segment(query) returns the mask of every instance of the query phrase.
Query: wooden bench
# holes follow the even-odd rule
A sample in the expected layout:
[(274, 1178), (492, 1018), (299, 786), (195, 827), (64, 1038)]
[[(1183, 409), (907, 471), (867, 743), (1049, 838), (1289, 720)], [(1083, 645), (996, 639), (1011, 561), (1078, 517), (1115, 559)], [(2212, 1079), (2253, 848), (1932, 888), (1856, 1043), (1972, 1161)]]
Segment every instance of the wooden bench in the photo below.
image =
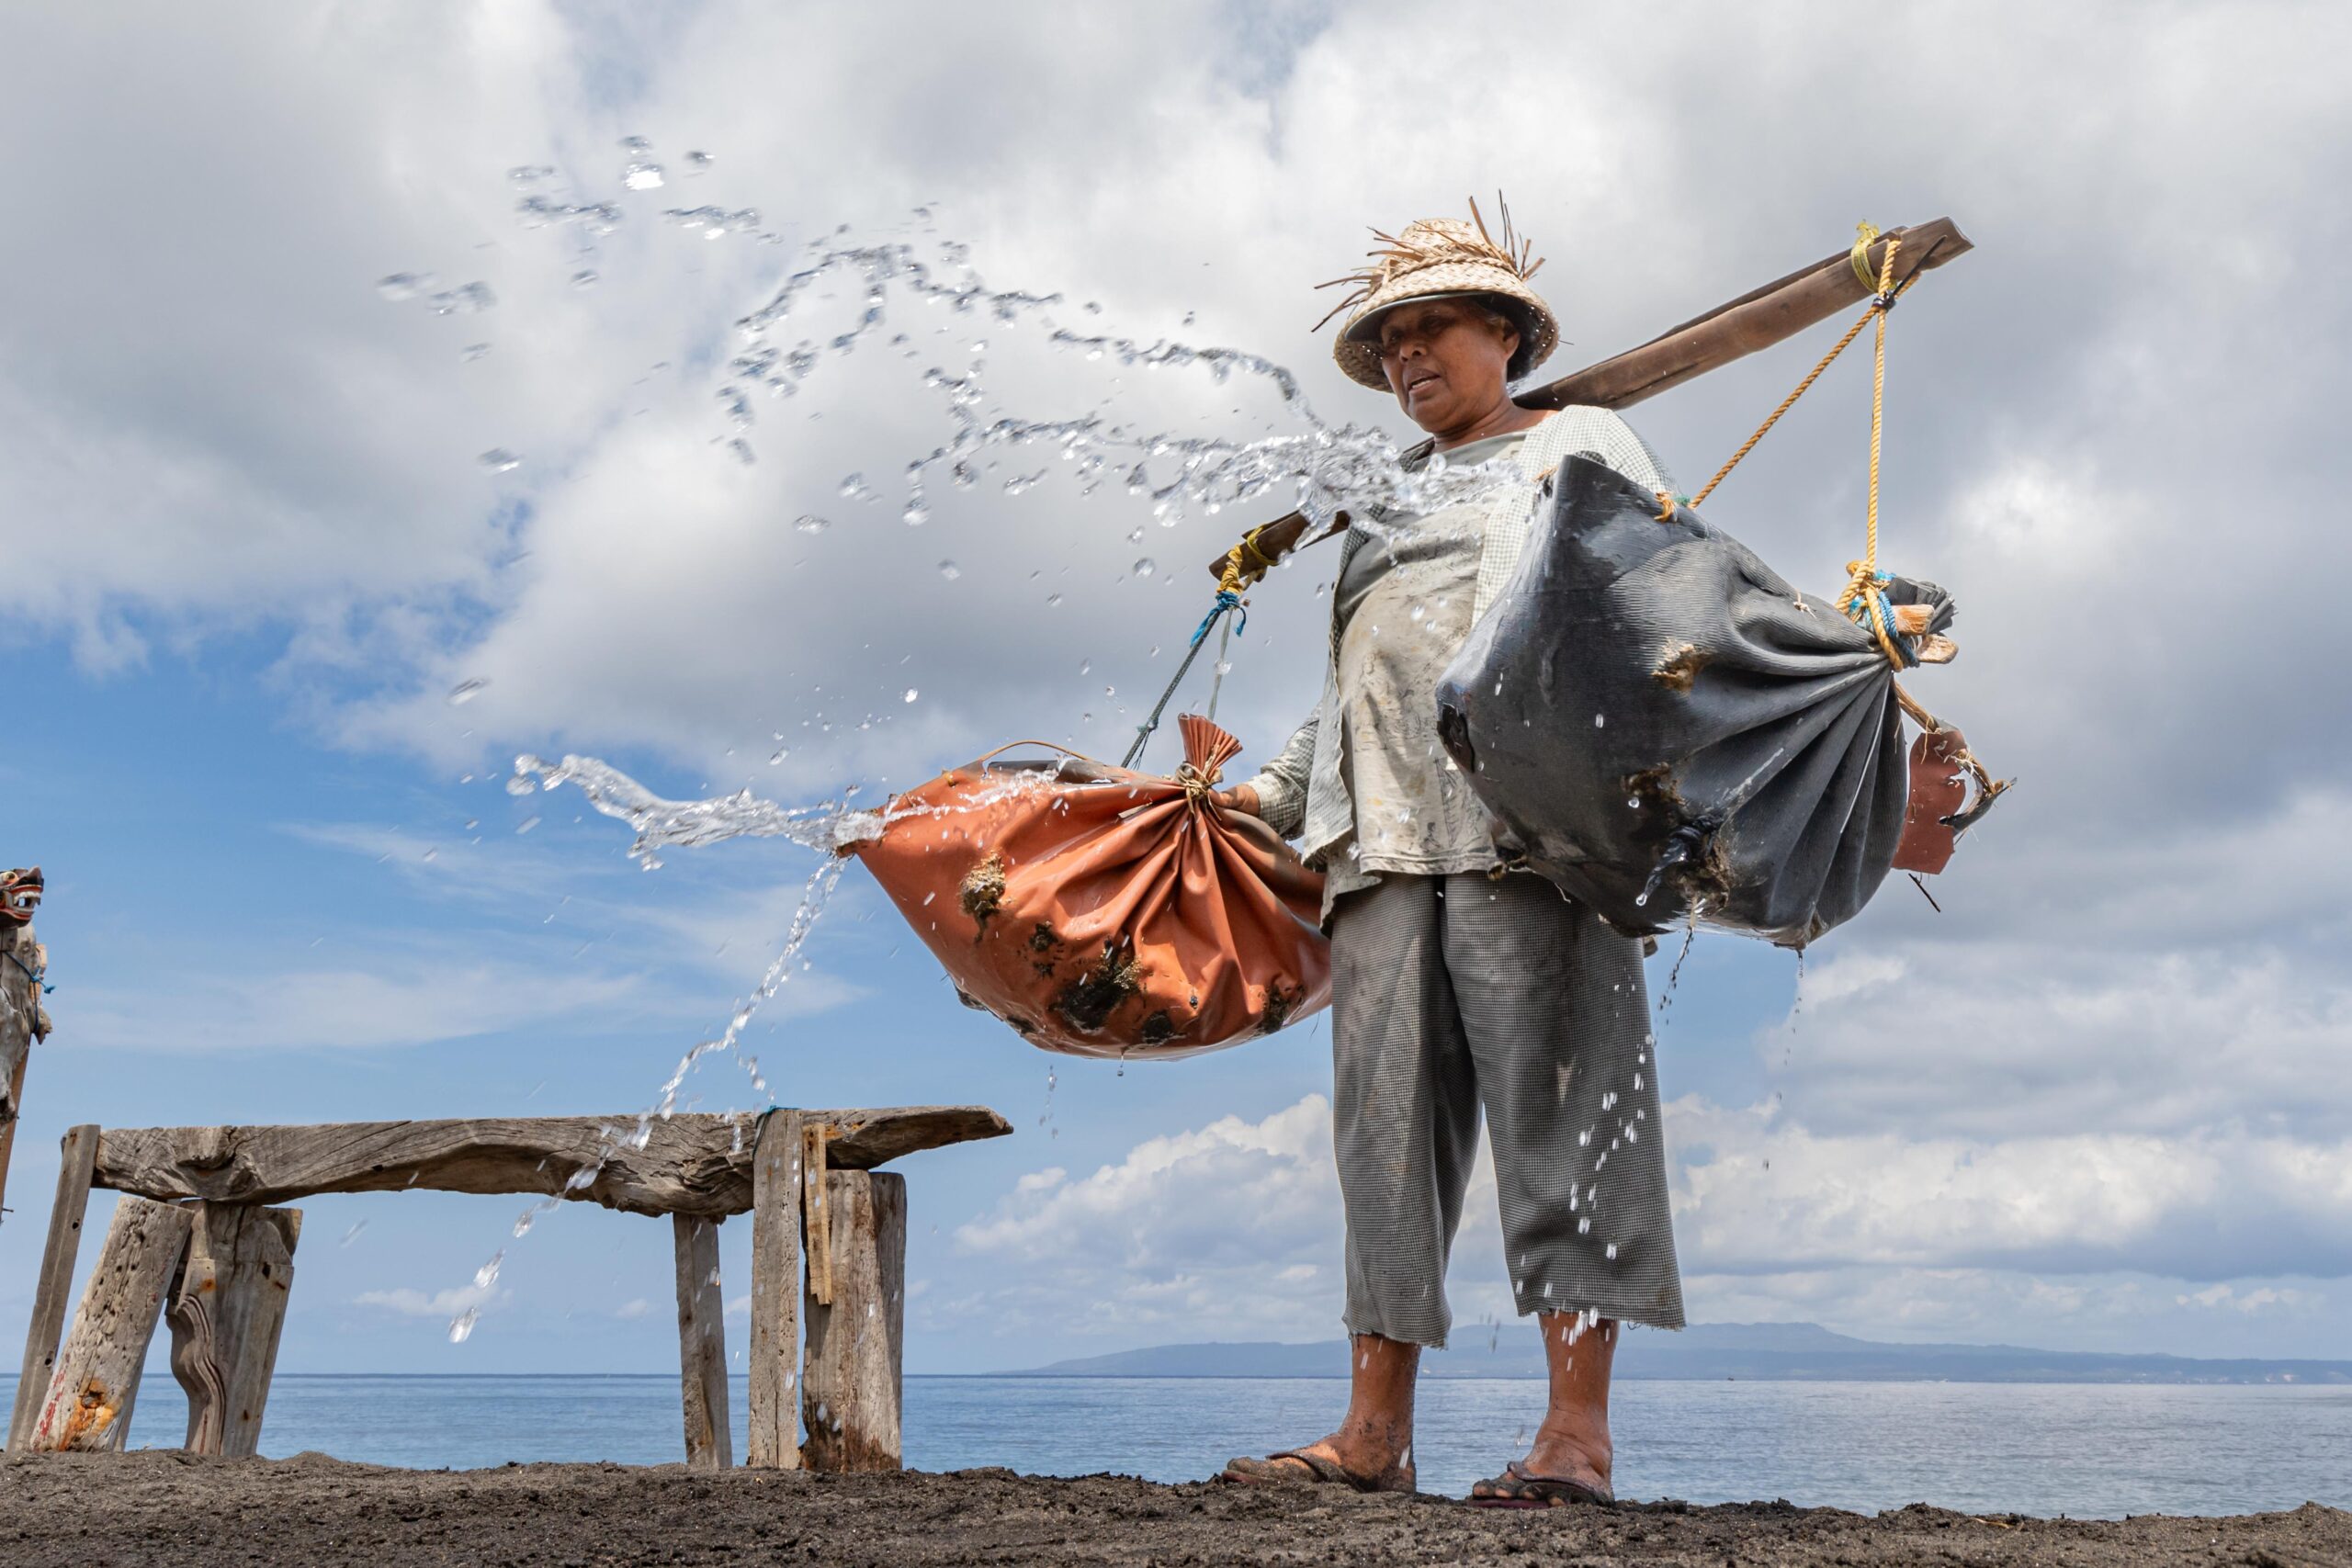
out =
[[(908, 1154), (1012, 1131), (994, 1111), (967, 1106), (674, 1115), (666, 1119), (538, 1118), (68, 1131), (7, 1440), (10, 1451), (119, 1450), (128, 1432), (143, 1362), (159, 1318), (172, 1325), (172, 1370), (189, 1397), (188, 1450), (243, 1457), (255, 1453), (302, 1220), (289, 1201), (318, 1194), (424, 1189), (481, 1194), (541, 1194), (673, 1221), (686, 1460), (699, 1469), (732, 1464), (716, 1229), (729, 1215), (751, 1213), (753, 1228), (747, 1462), (774, 1469), (888, 1470), (899, 1467), (906, 1193), (902, 1177), (875, 1168)], [(91, 1188), (124, 1193), (68, 1331), (66, 1309)]]

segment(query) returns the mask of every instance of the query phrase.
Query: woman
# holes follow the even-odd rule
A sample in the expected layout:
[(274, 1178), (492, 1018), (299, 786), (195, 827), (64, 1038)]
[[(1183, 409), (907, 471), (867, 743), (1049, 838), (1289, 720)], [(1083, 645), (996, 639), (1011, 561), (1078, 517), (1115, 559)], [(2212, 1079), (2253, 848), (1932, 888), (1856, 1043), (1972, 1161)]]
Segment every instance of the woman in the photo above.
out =
[(1334, 353), (1349, 377), (1395, 397), (1449, 465), (1509, 464), (1519, 482), (1424, 515), (1375, 514), (1349, 532), (1340, 561), (1323, 695), (1316, 712), (1261, 773), (1218, 797), (1291, 835), (1328, 876), (1325, 914), (1333, 949), (1334, 1141), (1347, 1220), (1345, 1319), (1354, 1346), (1351, 1405), (1338, 1431), (1298, 1450), (1231, 1462), (1226, 1479), (1412, 1491), (1413, 1389), (1422, 1346), (1443, 1346), (1451, 1322), (1442, 1284), (1484, 1109), (1492, 1145), (1508, 1267), (1520, 1313), (1537, 1314), (1550, 1373), (1550, 1406), (1528, 1454), (1472, 1491), (1474, 1502), (1522, 1506), (1611, 1500), (1607, 1393), (1619, 1323), (1682, 1326), (1640, 949), (1537, 876), (1504, 874), (1484, 815), (1438, 740), (1434, 687), (1473, 625), (1511, 575), (1543, 478), (1572, 454), (1599, 459), (1654, 491), (1672, 488), (1651, 453), (1614, 413), (1586, 407), (1547, 413), (1516, 404), (1508, 391), (1555, 346), (1556, 319), (1531, 287), (1527, 248), (1491, 239), (1473, 207), (1473, 220), (1424, 220), (1374, 254)]

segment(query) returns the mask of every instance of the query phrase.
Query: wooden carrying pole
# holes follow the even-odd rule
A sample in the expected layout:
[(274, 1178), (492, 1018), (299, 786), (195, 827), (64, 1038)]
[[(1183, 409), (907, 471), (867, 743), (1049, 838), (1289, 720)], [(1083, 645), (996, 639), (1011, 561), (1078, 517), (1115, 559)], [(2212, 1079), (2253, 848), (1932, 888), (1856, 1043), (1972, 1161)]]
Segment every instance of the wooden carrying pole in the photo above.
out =
[[(1574, 405), (1617, 409), (1631, 406), (1709, 371), (1785, 340), (1865, 299), (1870, 293), (1854, 269), (1850, 247), (1735, 299), (1629, 351), (1518, 396), (1521, 406), (1555, 410)], [(1942, 265), (1973, 247), (1949, 217), (1886, 231), (1869, 248), (1868, 264), (1874, 276), (1888, 243), (1900, 240), (1894, 282), (1898, 287), (1921, 271)], [(1300, 544), (1310, 520), (1295, 511), (1254, 532), (1255, 559), (1246, 559), (1245, 581), (1251, 580)], [(1221, 552), (1208, 567), (1213, 575), (1222, 576), (1229, 552)]]

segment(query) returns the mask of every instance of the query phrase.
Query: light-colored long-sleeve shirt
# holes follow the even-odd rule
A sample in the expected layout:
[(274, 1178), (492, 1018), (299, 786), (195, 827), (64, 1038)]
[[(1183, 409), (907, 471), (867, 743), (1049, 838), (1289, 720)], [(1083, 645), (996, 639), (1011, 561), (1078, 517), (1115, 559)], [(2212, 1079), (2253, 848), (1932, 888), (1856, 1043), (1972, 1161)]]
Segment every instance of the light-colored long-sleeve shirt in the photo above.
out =
[(1596, 408), (1571, 407), (1529, 430), (1456, 448), (1446, 455), (1450, 463), (1469, 464), (1512, 457), (1523, 481), (1424, 515), (1385, 513), (1350, 531), (1340, 560), (1323, 693), (1314, 714), (1251, 781), (1265, 821), (1299, 842), (1305, 858), (1326, 872), (1325, 916), (1338, 897), (1375, 882), (1382, 872), (1431, 874), (1480, 869), (1495, 862), (1485, 815), (1437, 739), (1435, 688), (1444, 671), (1510, 577), (1532, 525), (1543, 482), (1569, 456), (1587, 456), (1656, 491), (1672, 487), (1655, 456), (1615, 413)]

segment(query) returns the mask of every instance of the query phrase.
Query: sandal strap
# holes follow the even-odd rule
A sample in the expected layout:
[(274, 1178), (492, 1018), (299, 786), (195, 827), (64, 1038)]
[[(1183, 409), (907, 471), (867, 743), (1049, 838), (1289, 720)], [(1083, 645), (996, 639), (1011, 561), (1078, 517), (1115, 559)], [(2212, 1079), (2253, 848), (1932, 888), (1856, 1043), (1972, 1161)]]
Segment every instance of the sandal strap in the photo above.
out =
[(1268, 1456), (1269, 1461), (1288, 1459), (1295, 1460), (1306, 1465), (1317, 1482), (1322, 1483), (1346, 1485), (1358, 1492), (1369, 1492), (1374, 1489), (1374, 1479), (1361, 1476), (1328, 1457), (1299, 1450), (1275, 1451)]
[(1614, 1504), (1613, 1491), (1567, 1478), (1543, 1476), (1531, 1472), (1519, 1459), (1507, 1462), (1504, 1477), (1490, 1484), (1503, 1484), (1505, 1480), (1519, 1486), (1521, 1495), (1542, 1495), (1542, 1489), (1552, 1489), (1578, 1499), (1599, 1503)]

